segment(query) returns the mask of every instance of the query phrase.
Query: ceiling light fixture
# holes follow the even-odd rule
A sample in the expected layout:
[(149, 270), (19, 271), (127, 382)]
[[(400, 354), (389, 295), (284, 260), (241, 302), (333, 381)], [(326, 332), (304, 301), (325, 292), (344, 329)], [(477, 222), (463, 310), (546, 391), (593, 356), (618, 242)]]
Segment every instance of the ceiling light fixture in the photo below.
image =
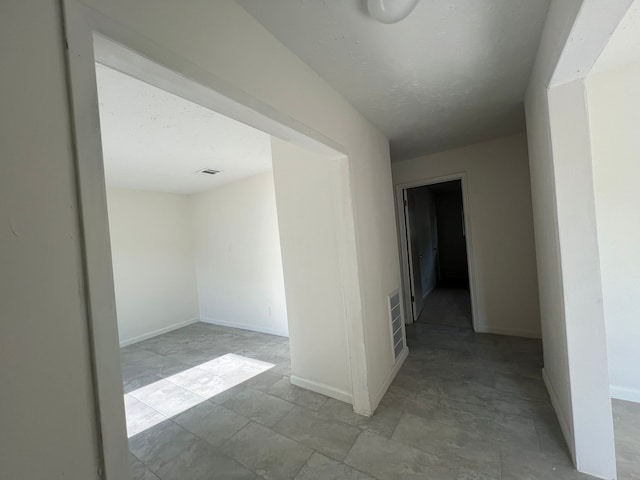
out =
[(379, 22), (386, 24), (391, 24), (396, 23), (405, 18), (414, 10), (419, 0), (368, 0), (367, 5), (370, 15)]

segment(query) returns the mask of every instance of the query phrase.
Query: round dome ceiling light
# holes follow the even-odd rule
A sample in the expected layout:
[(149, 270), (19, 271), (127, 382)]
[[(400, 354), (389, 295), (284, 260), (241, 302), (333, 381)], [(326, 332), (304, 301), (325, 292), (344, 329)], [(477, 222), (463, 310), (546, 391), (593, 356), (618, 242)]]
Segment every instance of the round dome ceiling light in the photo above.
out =
[(367, 5), (370, 15), (379, 22), (386, 24), (391, 24), (396, 23), (405, 18), (414, 10), (419, 0), (368, 0)]

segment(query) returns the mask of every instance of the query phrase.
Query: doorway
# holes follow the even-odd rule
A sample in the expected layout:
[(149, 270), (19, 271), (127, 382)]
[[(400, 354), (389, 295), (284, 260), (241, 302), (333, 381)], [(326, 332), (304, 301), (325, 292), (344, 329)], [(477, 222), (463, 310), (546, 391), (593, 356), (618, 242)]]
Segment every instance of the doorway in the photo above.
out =
[[(84, 269), (94, 384), (104, 467), (107, 478), (126, 478), (129, 455), (127, 449), (121, 371), (118, 365), (119, 354), (111, 254), (95, 70), (97, 62), (248, 125), (270, 135), (279, 230), (282, 249), (287, 311), (300, 313), (289, 324), (292, 358), (290, 383), (352, 404), (358, 412), (371, 413), (371, 401), (368, 389), (365, 351), (352, 351), (352, 346), (364, 343), (355, 230), (351, 198), (350, 163), (346, 148), (307, 127), (285, 118), (272, 108), (240, 92), (231, 91), (208, 73), (195, 66), (186, 64), (183, 58), (157, 45), (149, 44), (137, 36), (125, 34), (107, 20), (90, 16), (70, 3), (66, 16), (66, 30), (69, 48), (68, 64), (74, 125), (77, 187), (83, 238)], [(292, 245), (311, 245), (300, 238), (300, 230), (313, 236), (313, 248), (295, 249)], [(301, 197), (306, 198), (304, 217), (296, 210)], [(334, 353), (327, 361), (325, 345), (329, 341)], [(309, 167), (316, 168), (323, 175), (308, 175)], [(329, 294), (336, 302), (325, 302)], [(323, 334), (329, 340), (318, 341)], [(310, 277), (309, 270), (318, 274)]]
[(469, 231), (464, 196), (464, 180), (462, 176), (425, 182), (414, 186), (400, 186), (398, 195), (401, 200), (400, 213), (402, 262), (405, 282), (405, 300), (409, 314), (407, 321), (465, 329), (474, 329), (474, 317), (473, 312)]

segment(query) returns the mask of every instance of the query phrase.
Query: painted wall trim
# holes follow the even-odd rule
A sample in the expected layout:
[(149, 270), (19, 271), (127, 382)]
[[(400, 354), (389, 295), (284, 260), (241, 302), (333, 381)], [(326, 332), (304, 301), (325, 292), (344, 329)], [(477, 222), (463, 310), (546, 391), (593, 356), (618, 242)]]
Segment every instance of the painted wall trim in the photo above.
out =
[(337, 168), (331, 169), (333, 194), (334, 219), (337, 232), (341, 232), (347, 242), (337, 242), (338, 259), (343, 303), (346, 322), (346, 327), (345, 331), (349, 355), (349, 367), (351, 379), (351, 399), (348, 403), (357, 405), (363, 408), (370, 408), (370, 397), (368, 353), (364, 343), (360, 343), (357, 339), (362, 339), (366, 342), (367, 335), (365, 317), (365, 309), (358, 255), (358, 234), (356, 228), (356, 213), (353, 206), (353, 187), (351, 171), (351, 165), (349, 157), (345, 157), (336, 163)]
[(494, 327), (481, 325), (476, 328), (476, 333), (484, 333), (491, 334), (512, 336), (519, 337), (541, 339), (541, 332), (537, 331), (524, 330), (510, 329), (496, 328)]
[(353, 398), (351, 394), (347, 392), (328, 385), (292, 375), (290, 379), (291, 384), (303, 388), (307, 389), (350, 404), (353, 404)]
[(99, 453), (100, 477), (109, 480), (125, 479), (130, 475), (129, 458), (122, 384), (122, 375), (119, 363), (119, 344), (105, 181), (99, 125), (98, 99), (93, 50), (93, 29), (89, 19), (90, 11), (74, 0), (61, 0), (66, 48), (67, 85), (71, 115), (78, 211), (80, 225), (84, 275), (83, 283), (90, 336), (89, 340), (92, 365), (96, 419), (97, 446)]
[(555, 412), (567, 445), (569, 448), (573, 462), (576, 463), (575, 444), (570, 426), (567, 420), (559, 406), (559, 401), (556, 394), (550, 379), (546, 373), (544, 367), (542, 370), (542, 377), (550, 397), (551, 403)]
[(247, 324), (233, 322), (205, 317), (201, 317), (200, 321), (211, 324), (235, 328), (263, 333), (285, 337), (289, 337), (288, 332), (283, 330), (266, 328), (258, 326)]
[(611, 393), (611, 397), (615, 399), (628, 401), (638, 403), (640, 403), (640, 389), (637, 389), (620, 386), (616, 386), (612, 385), (610, 388)]
[[(392, 370), (372, 399), (372, 412), (355, 412), (363, 415), (372, 416), (380, 402), (403, 365), (409, 354), (409, 350), (405, 342), (405, 347), (398, 358)], [(405, 339), (406, 342), (406, 336)]]
[(126, 346), (131, 345), (156, 336), (173, 331), (191, 324), (199, 322), (201, 318), (197, 317), (183, 321), (158, 329), (152, 331), (147, 333), (124, 340), (119, 343), (121, 348)]
[(609, 0), (606, 4), (606, 8), (602, 8), (603, 4), (598, 1), (582, 1), (578, 12), (559, 57), (549, 82), (549, 88), (561, 86), (586, 77), (590, 73), (619, 23), (632, 4), (634, 0)]

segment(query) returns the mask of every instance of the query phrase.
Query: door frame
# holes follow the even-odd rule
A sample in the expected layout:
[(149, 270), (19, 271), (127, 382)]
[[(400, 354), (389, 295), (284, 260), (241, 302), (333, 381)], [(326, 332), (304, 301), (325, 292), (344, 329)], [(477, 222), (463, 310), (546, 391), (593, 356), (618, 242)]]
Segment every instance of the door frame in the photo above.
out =
[[(467, 257), (472, 316), (472, 325), (475, 332), (481, 331), (477, 298), (477, 283), (475, 273), (475, 258), (473, 246), (471, 223), (472, 215), (468, 192), (468, 180), (466, 171), (452, 174), (422, 179), (395, 185), (396, 206), (398, 218), (399, 234), (401, 275), (403, 296), (406, 311), (412, 311), (411, 290), (410, 253), (408, 249), (408, 242), (406, 225), (408, 220), (405, 214), (404, 200), (407, 189), (437, 184), (455, 180), (461, 180), (463, 210), (464, 216), (465, 239), (467, 251)], [(405, 323), (410, 324), (415, 323), (412, 316), (405, 316)]]
[[(76, 192), (81, 233), (83, 292), (89, 335), (96, 427), (96, 439), (101, 479), (118, 480), (129, 478), (129, 454), (126, 430), (111, 256), (95, 67), (96, 60), (139, 79), (144, 72), (145, 81), (270, 134), (339, 162), (333, 180), (340, 276), (346, 322), (345, 333), (349, 354), (353, 409), (364, 414), (371, 414), (371, 398), (369, 394), (367, 358), (364, 348), (365, 328), (354, 214), (352, 203), (351, 162), (347, 148), (259, 99), (230, 84), (179, 55), (76, 0), (59, 0), (62, 7), (63, 32), (67, 55), (67, 90), (71, 119), (75, 162)], [(119, 55), (95, 49), (104, 41), (116, 49)]]
[(408, 290), (407, 294), (409, 298), (409, 303), (412, 323), (416, 321), (421, 312), (417, 312), (416, 304), (415, 279), (414, 263), (412, 257), (412, 251), (413, 243), (411, 240), (411, 228), (412, 228), (409, 214), (408, 195), (407, 188), (401, 191), (404, 216), (404, 225), (406, 244), (404, 246), (407, 251), (407, 262), (406, 267), (409, 275)]

